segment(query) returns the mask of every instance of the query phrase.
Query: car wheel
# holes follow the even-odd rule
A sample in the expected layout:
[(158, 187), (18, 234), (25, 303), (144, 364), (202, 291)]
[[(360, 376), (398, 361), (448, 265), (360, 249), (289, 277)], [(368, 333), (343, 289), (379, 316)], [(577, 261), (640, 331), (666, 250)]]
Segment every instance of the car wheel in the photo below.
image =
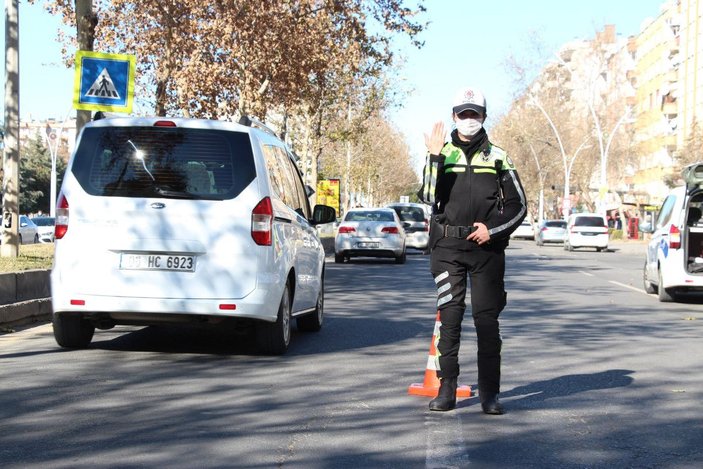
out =
[(313, 313), (296, 318), (297, 327), (299, 331), (312, 332), (318, 332), (322, 327), (324, 312), (324, 275), (322, 276), (322, 282), (315, 309)]
[(344, 261), (344, 256), (341, 254), (336, 254), (335, 252), (335, 263), (343, 263)]
[(596, 247), (596, 251), (598, 252), (601, 252), (602, 250), (602, 248), (600, 247)]
[(289, 289), (289, 285), (286, 283), (281, 300), (276, 321), (272, 323), (262, 321), (257, 326), (257, 341), (260, 351), (269, 355), (281, 355), (285, 353), (290, 343), (291, 331), (291, 301)]
[(653, 284), (648, 280), (647, 275), (647, 263), (645, 260), (645, 263), (643, 271), (643, 283), (644, 289), (646, 293), (651, 294), (656, 293), (656, 290)]
[(95, 329), (94, 325), (88, 320), (83, 318), (79, 315), (61, 314), (54, 314), (52, 320), (54, 336), (57, 343), (62, 347), (66, 348), (79, 349), (86, 348), (90, 343), (93, 337)]
[(667, 289), (663, 287), (663, 279), (661, 269), (658, 269), (658, 286), (657, 288), (658, 298), (660, 302), (670, 302), (674, 301), (673, 295), (672, 293), (672, 289)]
[(18, 238), (19, 245), (22, 245), (23, 243), (22, 235), (20, 234), (19, 233)]
[(32, 242), (36, 243), (34, 244), (39, 243), (39, 238), (38, 234), (35, 234), (34, 241)]
[(406, 253), (405, 249), (401, 255), (401, 256), (395, 258), (396, 265), (397, 264), (404, 264), (406, 261)]

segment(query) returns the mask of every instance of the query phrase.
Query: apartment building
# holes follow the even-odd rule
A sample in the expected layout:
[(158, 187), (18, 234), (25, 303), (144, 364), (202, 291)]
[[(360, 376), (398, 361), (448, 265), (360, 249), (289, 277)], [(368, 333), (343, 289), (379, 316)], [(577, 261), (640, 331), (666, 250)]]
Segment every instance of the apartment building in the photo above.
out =
[(668, 1), (663, 4), (659, 16), (644, 23), (638, 35), (634, 37), (632, 50), (635, 58), (635, 72), (632, 78), (636, 89), (634, 112), (635, 147), (638, 155), (637, 169), (632, 178), (632, 191), (638, 204), (656, 205), (661, 202), (669, 189), (666, 181), (674, 177), (677, 151), (682, 145), (679, 135), (683, 126), (679, 118), (680, 99), (681, 49), (680, 1)]

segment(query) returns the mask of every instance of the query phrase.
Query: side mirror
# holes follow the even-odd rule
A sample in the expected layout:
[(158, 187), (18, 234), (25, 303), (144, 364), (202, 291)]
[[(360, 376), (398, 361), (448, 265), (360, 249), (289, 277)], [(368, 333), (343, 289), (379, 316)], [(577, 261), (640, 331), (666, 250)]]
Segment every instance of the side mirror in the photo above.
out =
[(639, 225), (639, 231), (643, 233), (653, 233), (653, 228), (651, 223), (643, 223)]
[(306, 184), (305, 187), (306, 196), (309, 198), (310, 197), (315, 193), (315, 191), (311, 186)]
[(334, 208), (326, 205), (315, 205), (313, 210), (313, 214), (311, 222), (313, 225), (317, 225), (329, 223), (336, 221), (336, 212)]

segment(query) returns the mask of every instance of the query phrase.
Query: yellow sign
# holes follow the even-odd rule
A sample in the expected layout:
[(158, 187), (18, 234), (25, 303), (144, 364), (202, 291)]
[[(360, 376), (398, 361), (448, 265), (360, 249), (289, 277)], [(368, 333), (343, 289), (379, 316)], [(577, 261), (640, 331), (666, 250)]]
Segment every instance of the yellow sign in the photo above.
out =
[(75, 109), (84, 110), (119, 112), (130, 113), (133, 107), (134, 81), (136, 65), (136, 59), (135, 55), (111, 54), (89, 51), (77, 51), (75, 61), (74, 95), (73, 104)]
[(340, 179), (324, 179), (317, 182), (317, 203), (333, 207), (336, 211), (337, 216), (340, 216)]

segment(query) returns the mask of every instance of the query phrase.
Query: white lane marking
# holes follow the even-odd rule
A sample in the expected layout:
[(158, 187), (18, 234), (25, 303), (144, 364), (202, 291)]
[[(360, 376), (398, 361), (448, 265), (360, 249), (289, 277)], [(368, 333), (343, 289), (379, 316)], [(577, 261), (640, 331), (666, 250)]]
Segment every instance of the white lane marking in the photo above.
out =
[(591, 277), (595, 276), (595, 275), (588, 272), (582, 271), (578, 271), (581, 273), (588, 276), (592, 276)]
[(649, 296), (643, 289), (624, 284), (616, 281), (610, 281), (610, 283), (629, 289), (642, 293), (647, 294), (645, 295)]
[(469, 464), (469, 456), (464, 443), (460, 412), (456, 410), (443, 413), (433, 412), (427, 415), (425, 422), (426, 432), (426, 469), (466, 468)]

